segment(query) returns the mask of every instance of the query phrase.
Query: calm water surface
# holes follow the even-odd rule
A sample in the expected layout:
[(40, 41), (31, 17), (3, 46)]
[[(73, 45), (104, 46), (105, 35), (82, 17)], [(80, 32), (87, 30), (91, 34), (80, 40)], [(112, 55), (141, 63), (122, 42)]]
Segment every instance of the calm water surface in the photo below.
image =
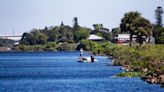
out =
[[(164, 92), (164, 88), (160, 88), (160, 86), (159, 85), (149, 84), (145, 82), (138, 78), (119, 78), (113, 77), (117, 74), (121, 72), (120, 67), (112, 66), (106, 66), (107, 63), (112, 61), (103, 56), (95, 57), (101, 62), (95, 63), (78, 63), (77, 60), (79, 53), (77, 52), (0, 52), (0, 92), (42, 92), (46, 91), (51, 92)], [(85, 56), (90, 56), (87, 52)]]

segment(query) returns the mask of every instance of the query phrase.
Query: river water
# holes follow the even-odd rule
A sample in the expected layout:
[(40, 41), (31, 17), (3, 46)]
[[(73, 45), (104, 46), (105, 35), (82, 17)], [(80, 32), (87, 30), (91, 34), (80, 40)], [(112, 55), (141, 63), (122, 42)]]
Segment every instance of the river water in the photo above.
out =
[[(99, 62), (95, 63), (81, 63), (77, 62), (77, 59), (79, 55), (79, 52), (0, 52), (0, 92), (55, 92), (164, 92), (164, 88), (160, 88), (160, 86), (159, 85), (151, 84), (147, 84), (149, 83), (143, 81), (139, 78), (121, 78), (113, 77), (117, 74), (121, 72), (120, 67), (116, 66), (107, 66), (107, 62), (108, 63), (112, 62), (104, 56), (99, 56), (95, 58), (99, 60)], [(85, 56), (90, 56), (90, 54), (85, 52)]]

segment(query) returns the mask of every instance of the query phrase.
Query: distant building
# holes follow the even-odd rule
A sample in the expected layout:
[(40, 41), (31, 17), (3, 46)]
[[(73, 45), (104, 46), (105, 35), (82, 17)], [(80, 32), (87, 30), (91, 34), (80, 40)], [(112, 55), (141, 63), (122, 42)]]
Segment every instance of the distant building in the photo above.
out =
[(121, 44), (126, 45), (129, 43), (130, 39), (130, 34), (119, 34), (117, 35), (119, 36), (115, 37), (117, 44)]
[[(128, 45), (130, 41), (130, 34), (118, 34), (118, 36), (113, 39), (115, 39), (117, 44)], [(143, 36), (142, 38), (143, 42), (143, 44), (148, 43), (154, 43), (154, 38), (152, 37), (148, 38), (150, 37)], [(137, 42), (137, 36), (135, 35), (133, 35), (133, 40), (132, 38), (133, 42)], [(150, 40), (150, 41), (149, 42), (149, 40)]]
[(102, 41), (104, 39), (102, 37), (92, 34), (86, 39), (94, 41)]

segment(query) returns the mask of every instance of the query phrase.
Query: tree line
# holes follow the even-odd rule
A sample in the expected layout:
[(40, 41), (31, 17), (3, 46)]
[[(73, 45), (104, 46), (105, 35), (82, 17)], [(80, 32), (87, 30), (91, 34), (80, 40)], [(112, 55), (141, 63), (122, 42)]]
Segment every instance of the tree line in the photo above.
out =
[(65, 26), (63, 22), (62, 21), (60, 26), (45, 27), (44, 29), (36, 29), (30, 30), (32, 31), (28, 33), (24, 33), (20, 42), (20, 45), (42, 45), (47, 44), (52, 42), (61, 43), (66, 42), (64, 43), (72, 44), (76, 44), (85, 39), (91, 34), (95, 34), (99, 36), (103, 37), (104, 41), (108, 41), (115, 42), (115, 41), (114, 37), (118, 36), (119, 33), (126, 33), (130, 34), (130, 45), (134, 44), (133, 43), (133, 37), (135, 34), (136, 38), (136, 42), (139, 43), (140, 47), (143, 43), (143, 41), (144, 37), (149, 39), (148, 43), (149, 42), (150, 42), (151, 37), (154, 37), (155, 39), (155, 43), (160, 44), (164, 44), (164, 27), (162, 27), (162, 16), (163, 12), (162, 7), (157, 7), (157, 9), (155, 10), (156, 22), (157, 20), (156, 24), (151, 23), (148, 19), (144, 18), (140, 13), (136, 11), (132, 12), (125, 13), (124, 17), (121, 20), (120, 26), (117, 28), (111, 30), (113, 31), (109, 31), (109, 29), (104, 27), (103, 24), (93, 24), (94, 30), (91, 29), (86, 27), (81, 27), (78, 22), (78, 18), (76, 17), (73, 18), (73, 27), (66, 25)]
[(51, 27), (46, 27), (43, 29), (34, 29), (29, 33), (24, 33), (20, 42), (20, 44), (31, 45), (45, 44), (49, 42), (56, 42), (58, 43), (63, 42), (74, 43), (78, 43), (80, 40), (85, 39), (90, 36), (88, 35), (90, 34), (98, 34), (98, 35), (103, 37), (105, 41), (106, 40), (110, 40), (110, 36), (109, 32), (105, 34), (104, 32), (100, 32), (96, 30), (97, 31), (93, 30), (89, 29), (91, 28), (82, 27), (78, 25), (76, 25), (73, 27), (71, 27), (67, 25), (61, 24), (63, 25)]
[[(55, 44), (60, 47), (57, 48), (65, 48), (62, 46), (66, 45), (68, 45), (64, 47), (68, 47), (69, 44), (76, 44), (76, 45), (82, 40), (88, 38), (90, 34), (95, 34), (100, 36), (104, 38), (104, 41), (112, 40), (111, 35), (111, 33), (107, 30), (106, 32), (100, 31), (97, 29), (93, 30), (89, 28), (85, 27), (81, 27), (78, 23), (78, 18), (76, 17), (74, 18), (73, 19), (73, 23), (74, 21), (73, 27), (67, 26), (69, 25), (63, 25), (65, 24), (63, 23), (62, 21), (60, 26), (45, 27), (44, 29), (36, 29), (30, 30), (32, 31), (28, 33), (24, 33), (21, 40), (20, 41), (20, 46), (19, 46), (21, 50), (28, 50), (28, 47), (31, 48), (30, 46), (36, 47), (42, 50), (42, 49), (46, 50), (46, 47), (51, 47), (50, 44)], [(96, 28), (100, 25), (99, 24), (95, 24), (98, 26), (93, 26)], [(106, 29), (103, 27), (101, 27), (101, 29)], [(49, 46), (44, 46), (44, 45), (48, 45)], [(62, 50), (61, 49), (57, 49), (58, 50)], [(64, 45), (59, 45), (62, 44)], [(38, 46), (33, 46), (36, 45)], [(55, 51), (56, 49), (54, 48)], [(74, 50), (76, 49), (75, 47)], [(35, 47), (34, 49), (36, 49)]]

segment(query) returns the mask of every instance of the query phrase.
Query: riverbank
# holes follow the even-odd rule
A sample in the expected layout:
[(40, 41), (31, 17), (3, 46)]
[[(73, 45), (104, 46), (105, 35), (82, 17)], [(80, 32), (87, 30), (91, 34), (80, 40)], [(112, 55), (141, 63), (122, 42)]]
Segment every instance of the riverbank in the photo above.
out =
[(118, 76), (125, 77), (142, 77), (140, 78), (150, 83), (162, 84), (161, 85), (161, 87), (163, 87), (164, 79), (164, 45), (160, 45), (146, 44), (141, 46), (135, 45), (131, 46), (131, 47), (127, 45), (128, 46), (116, 45), (118, 44), (113, 44), (106, 42), (100, 44), (97, 42), (87, 41), (83, 40), (82, 42), (81, 40), (81, 44), (85, 50), (89, 50), (96, 54), (97, 55), (106, 55), (110, 58), (114, 58), (113, 66), (123, 66), (126, 71), (118, 75)]
[(131, 47), (127, 45), (128, 46), (124, 46), (110, 43), (106, 42), (99, 44), (101, 43), (96, 42), (83, 40), (80, 44), (82, 48), (86, 49), (84, 50), (89, 50), (96, 54), (97, 55), (106, 55), (110, 58), (114, 58), (114, 60), (113, 65), (118, 66), (123, 66), (126, 71), (120, 74), (119, 75), (119, 76), (126, 77), (140, 77), (146, 81), (150, 83), (154, 83), (161, 84), (161, 87), (163, 87), (164, 79), (163, 74), (164, 76), (164, 45), (160, 45), (146, 44), (141, 46), (135, 45), (131, 46)]
[[(117, 76), (124, 77), (142, 77), (140, 78), (150, 83), (161, 84), (161, 87), (163, 87), (164, 81), (164, 49), (164, 45), (145, 45), (141, 47), (137, 46), (130, 47), (128, 46), (116, 46), (112, 49), (111, 49), (110, 53), (113, 57), (114, 58), (114, 62), (113, 65), (121, 65), (125, 71)], [(107, 54), (109, 54), (108, 52)]]
[(145, 72), (141, 71), (143, 72), (139, 71), (135, 71), (132, 69), (130, 69), (123, 67), (123, 70), (126, 72), (123, 72), (117, 75), (119, 77), (139, 77), (143, 80), (146, 81), (151, 84), (160, 84), (162, 88), (163, 86), (164, 88), (164, 75), (163, 74), (159, 75), (156, 75), (154, 72), (154, 75), (150, 75), (147, 73), (151, 73), (147, 71), (149, 70), (145, 70)]

